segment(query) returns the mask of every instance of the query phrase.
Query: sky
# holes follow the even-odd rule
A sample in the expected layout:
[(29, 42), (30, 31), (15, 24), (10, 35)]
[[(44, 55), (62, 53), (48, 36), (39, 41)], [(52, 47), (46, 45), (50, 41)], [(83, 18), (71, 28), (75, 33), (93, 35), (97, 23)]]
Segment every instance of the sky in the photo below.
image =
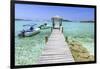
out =
[(75, 21), (90, 20), (94, 20), (94, 8), (90, 8), (76, 7), (69, 7), (55, 6), (50, 6), (40, 5), (36, 5), (22, 4), (15, 4), (15, 18), (22, 19), (28, 19), (33, 20), (37, 19), (35, 20), (42, 19), (48, 19), (46, 20), (50, 19), (49, 20), (54, 16), (59, 16), (63, 18), (64, 19)]

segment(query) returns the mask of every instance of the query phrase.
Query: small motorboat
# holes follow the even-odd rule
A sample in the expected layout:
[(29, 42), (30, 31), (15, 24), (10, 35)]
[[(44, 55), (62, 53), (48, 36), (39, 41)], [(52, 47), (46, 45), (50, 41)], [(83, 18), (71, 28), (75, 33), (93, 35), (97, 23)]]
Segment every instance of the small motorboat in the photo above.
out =
[(26, 30), (21, 31), (18, 35), (20, 37), (29, 37), (37, 34), (40, 33), (40, 29), (38, 28), (36, 29), (35, 29), (32, 31), (24, 31)]
[(48, 25), (46, 24), (48, 23), (44, 23), (44, 24), (39, 26), (40, 29), (47, 29), (52, 28)]
[[(37, 34), (40, 33), (40, 28), (36, 28), (34, 29), (32, 25), (31, 25), (30, 29), (26, 30), (23, 29), (23, 30), (19, 32), (18, 36), (21, 37), (29, 37)], [(25, 24), (24, 26), (26, 26)], [(29, 24), (28, 26), (30, 26)]]
[(43, 26), (39, 29), (48, 29), (52, 27), (49, 26)]

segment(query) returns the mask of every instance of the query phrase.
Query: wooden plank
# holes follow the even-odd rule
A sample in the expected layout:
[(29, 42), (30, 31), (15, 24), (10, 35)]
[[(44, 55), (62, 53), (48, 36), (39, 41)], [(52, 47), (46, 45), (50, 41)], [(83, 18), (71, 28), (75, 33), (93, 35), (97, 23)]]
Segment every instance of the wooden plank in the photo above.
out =
[(38, 61), (38, 64), (44, 64), (57, 63), (63, 63), (74, 62), (74, 59), (73, 58), (70, 50), (67, 43), (65, 41), (64, 35), (62, 33), (59, 29), (53, 29), (53, 30), (50, 37), (49, 38), (47, 43), (46, 44), (44, 51), (43, 51), (41, 56), (40, 57)]

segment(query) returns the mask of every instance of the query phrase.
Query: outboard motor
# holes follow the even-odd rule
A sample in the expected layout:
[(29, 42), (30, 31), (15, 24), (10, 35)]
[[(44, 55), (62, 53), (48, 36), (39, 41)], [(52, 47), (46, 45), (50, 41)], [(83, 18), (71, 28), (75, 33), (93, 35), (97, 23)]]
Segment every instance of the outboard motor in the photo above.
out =
[(25, 30), (21, 31), (18, 35), (20, 37), (25, 37)]

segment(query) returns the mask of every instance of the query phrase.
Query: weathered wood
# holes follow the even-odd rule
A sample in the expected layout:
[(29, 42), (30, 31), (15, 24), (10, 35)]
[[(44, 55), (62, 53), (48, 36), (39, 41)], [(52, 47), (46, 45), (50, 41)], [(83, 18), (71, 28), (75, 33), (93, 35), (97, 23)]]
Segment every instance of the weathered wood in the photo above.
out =
[(62, 34), (63, 32), (63, 26), (62, 28)]
[(48, 36), (46, 36), (45, 39), (45, 44), (48, 40)]
[(72, 56), (71, 52), (68, 45), (65, 41), (64, 35), (62, 33), (59, 29), (53, 29), (53, 30), (50, 37), (49, 36), (48, 42), (47, 42), (43, 52), (42, 51), (42, 55), (40, 57), (38, 61), (38, 64), (43, 64), (56, 63), (63, 63), (74, 62), (74, 60)]
[(66, 42), (68, 42), (68, 37), (66, 35), (65, 40), (66, 38)]
[(51, 29), (51, 33), (53, 29), (53, 28), (52, 26)]

